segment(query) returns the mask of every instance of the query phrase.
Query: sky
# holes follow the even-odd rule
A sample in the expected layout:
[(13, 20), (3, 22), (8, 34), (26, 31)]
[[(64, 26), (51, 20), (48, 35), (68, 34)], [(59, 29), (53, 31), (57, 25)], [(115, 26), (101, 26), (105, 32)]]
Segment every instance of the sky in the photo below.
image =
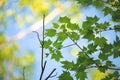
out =
[[(40, 71), (40, 65), (41, 51), (40, 47), (36, 34), (32, 32), (31, 31), (28, 35), (21, 39), (16, 41), (19, 45), (20, 46), (20, 50), (25, 51), (25, 53), (28, 49), (29, 50), (33, 52), (35, 56), (35, 61), (33, 69), (33, 77), (29, 80), (37, 80), (39, 79)], [(111, 17), (110, 15), (109, 15), (105, 17), (104, 17), (103, 13), (98, 10), (95, 8), (91, 6), (89, 6), (89, 7), (81, 9), (82, 10), (78, 10), (80, 11), (81, 18), (80, 16), (81, 20), (80, 18), (81, 21), (79, 22), (85, 21), (87, 15), (88, 16), (92, 16), (92, 17), (96, 15), (100, 18), (102, 19), (98, 22), (109, 21), (110, 21)], [(32, 23), (32, 18), (29, 24), (24, 24), (23, 27), (15, 27), (19, 25), (15, 22), (15, 21), (13, 17), (9, 17), (7, 18), (9, 27), (6, 28), (5, 33), (9, 38), (12, 37), (21, 31), (27, 28), (33, 24), (37, 22), (34, 21)], [(48, 74), (50, 73), (53, 68), (57, 68), (57, 69), (54, 74), (58, 73), (56, 74), (58, 75), (62, 73), (62, 69), (61, 67), (62, 65), (49, 58), (47, 59), (48, 61), (47, 68), (46, 68), (44, 77)], [(75, 48), (74, 47), (78, 50), (78, 48), (74, 46), (70, 47), (69, 47), (65, 49), (60, 50), (63, 52), (63, 56), (65, 56), (65, 59), (69, 60), (72, 61), (70, 60), (76, 61), (74, 60), (78, 57), (71, 55), (71, 49)], [(103, 31), (102, 36), (104, 36), (108, 38), (108, 42), (114, 43), (113, 42), (113, 41), (115, 38), (115, 34), (118, 34), (120, 38), (120, 33), (115, 33), (112, 31), (107, 31), (109, 32), (104, 32)], [(23, 15), (23, 17), (28, 14), (29, 14), (33, 15), (32, 14), (28, 8), (26, 8), (21, 11), (18, 10), (17, 13)], [(78, 43), (82, 46), (80, 47), (87, 45), (87, 41), (85, 40), (80, 40)], [(6, 9), (12, 8), (10, 9), (15, 9), (17, 8), (13, 8), (10, 6), (15, 4), (11, 2), (13, 1), (8, 0), (9, 2), (9, 4), (7, 8)], [(54, 19), (51, 21), (56, 22), (58, 20), (61, 15), (59, 15)], [(45, 26), (47, 27), (45, 28), (50, 28), (52, 26), (52, 22), (51, 22)], [(119, 59), (117, 59), (113, 62), (116, 64), (120, 67), (120, 64), (118, 63)], [(70, 41), (66, 41), (65, 45), (69, 45), (67, 44), (72, 43), (72, 41), (68, 40)], [(36, 31), (40, 31), (40, 35), (42, 33), (41, 28), (38, 30)], [(56, 76), (55, 78), (49, 79), (52, 80), (57, 80)], [(65, 15), (67, 14), (64, 12), (62, 12), (66, 14), (63, 15)], [(95, 54), (95, 56), (99, 56), (97, 55)], [(23, 23), (25, 22), (23, 21), (22, 21)], [(41, 20), (40, 18), (39, 20)], [(22, 23), (21, 24), (22, 26)]]

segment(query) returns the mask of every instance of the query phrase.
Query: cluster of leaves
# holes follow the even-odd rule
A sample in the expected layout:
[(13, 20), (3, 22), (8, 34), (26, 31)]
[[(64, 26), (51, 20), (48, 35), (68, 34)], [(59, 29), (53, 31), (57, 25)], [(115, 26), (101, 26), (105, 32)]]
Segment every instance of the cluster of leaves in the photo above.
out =
[[(87, 79), (87, 72), (86, 70), (90, 68), (96, 68), (100, 71), (104, 73), (109, 69), (113, 70), (117, 70), (115, 72), (115, 74), (119, 75), (118, 69), (114, 68), (117, 66), (110, 60), (109, 61), (109, 57), (113, 57), (113, 59), (119, 58), (120, 56), (120, 39), (116, 33), (116, 38), (114, 41), (114, 43), (109, 43), (107, 42), (107, 38), (103, 36), (101, 36), (100, 33), (105, 31), (108, 32), (105, 30), (114, 30), (114, 32), (118, 32), (120, 31), (119, 26), (119, 24), (118, 25), (114, 25), (113, 29), (110, 28), (110, 23), (108, 22), (99, 23), (99, 18), (96, 16), (92, 17), (88, 17), (87, 16), (86, 21), (83, 22), (81, 27), (78, 25), (80, 24), (72, 23), (70, 18), (66, 16), (63, 17), (60, 17), (58, 23), (53, 23), (53, 28), (49, 29), (46, 30), (45, 35), (46, 36), (48, 37), (46, 41), (45, 42), (45, 48), (49, 50), (49, 54), (46, 55), (48, 55), (50, 54), (52, 59), (54, 59), (64, 65), (61, 67), (64, 68), (63, 72), (58, 78), (61, 80), (72, 80), (76, 78), (78, 80), (85, 80), (86, 77)], [(119, 16), (118, 12), (120, 9), (113, 6), (111, 6), (107, 9), (109, 7), (105, 7), (106, 4), (110, 5), (108, 1), (104, 2), (106, 1), (88, 0), (78, 0), (78, 2), (84, 6), (92, 5), (98, 8), (100, 8), (100, 6), (105, 6), (101, 9), (103, 9), (104, 13), (105, 16), (109, 14), (111, 14), (113, 23), (114, 22), (119, 22), (120, 18), (114, 18)], [(66, 61), (61, 61), (61, 58), (63, 58), (63, 56), (61, 52), (61, 49), (64, 47), (63, 42), (68, 39), (70, 40), (81, 50), (79, 53), (77, 58), (75, 62), (73, 60), (72, 62), (65, 60)], [(84, 39), (88, 40), (88, 43), (87, 47), (83, 47), (83, 48), (77, 43), (80, 39)], [(108, 80), (107, 78), (115, 77), (114, 73), (107, 76), (109, 77), (106, 77), (102, 80)], [(93, 55), (94, 53), (98, 54), (98, 59), (94, 59), (94, 57)], [(71, 75), (73, 71), (75, 75)], [(117, 9), (115, 10), (113, 10), (113, 8), (113, 7)], [(113, 11), (107, 11), (110, 10), (112, 10)], [(96, 36), (96, 35), (100, 35), (100, 36)], [(98, 4), (100, 5), (95, 5)]]

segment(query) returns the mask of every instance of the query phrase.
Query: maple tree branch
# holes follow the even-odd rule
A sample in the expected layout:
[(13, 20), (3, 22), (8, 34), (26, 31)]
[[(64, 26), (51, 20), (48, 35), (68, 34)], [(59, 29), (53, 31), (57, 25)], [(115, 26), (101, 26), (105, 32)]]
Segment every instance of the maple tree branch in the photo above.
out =
[(90, 58), (88, 54), (76, 43), (67, 33), (65, 33), (73, 42), (80, 50), (82, 50), (83, 53), (94, 63), (95, 63), (95, 64), (99, 69), (99, 66), (94, 60)]
[(48, 78), (47, 76), (45, 80), (49, 80), (47, 79), (51, 78), (51, 76), (54, 72), (56, 69), (57, 68), (53, 69), (49, 75), (48, 74)]
[(51, 78), (55, 77), (56, 75), (57, 77), (57, 72), (56, 74), (50, 77)]
[(43, 15), (43, 30), (42, 34), (43, 32), (42, 36), (43, 40), (42, 43), (41, 47), (42, 45), (42, 49), (41, 60), (41, 66), (42, 72), (41, 70), (40, 80), (42, 80), (42, 78), (46, 64), (46, 60), (44, 65), (43, 66), (44, 56), (43, 57), (44, 52), (44, 37), (45, 25), (44, 26), (45, 20), (45, 15)]
[(45, 60), (44, 65), (41, 72), (40, 79), (41, 80), (42, 80), (42, 77), (46, 67), (47, 61), (46, 62)]

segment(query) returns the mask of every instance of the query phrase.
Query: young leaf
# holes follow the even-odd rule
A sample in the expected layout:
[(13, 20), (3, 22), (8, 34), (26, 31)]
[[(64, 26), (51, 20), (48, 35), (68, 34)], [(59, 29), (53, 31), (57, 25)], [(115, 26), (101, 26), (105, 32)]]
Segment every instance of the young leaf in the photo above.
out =
[(79, 28), (78, 24), (72, 23), (68, 23), (67, 26), (68, 29), (73, 30), (79, 30)]
[(63, 72), (59, 77), (58, 76), (59, 80), (72, 80), (74, 79), (70, 76), (70, 72), (64, 71)]
[(105, 16), (112, 13), (113, 12), (111, 8), (107, 7), (106, 7), (103, 9), (104, 13)]
[(79, 40), (79, 35), (75, 32), (71, 32), (70, 37), (72, 37), (73, 40)]
[(56, 30), (54, 29), (47, 29), (45, 35), (46, 33), (46, 36), (52, 37), (56, 35)]
[(60, 62), (64, 65), (62, 66), (64, 69), (68, 69), (67, 70), (72, 68), (74, 64), (73, 62), (65, 61)]
[(50, 44), (51, 46), (52, 41), (50, 39), (46, 41), (43, 42), (45, 43), (44, 46), (45, 49), (49, 48)]
[(62, 42), (55, 41), (53, 44), (54, 47), (58, 49), (62, 48)]
[(86, 77), (87, 79), (87, 73), (85, 72), (81, 72), (83, 71), (76, 73), (76, 75), (75, 75), (77, 79), (78, 80), (85, 80)]
[(58, 28), (59, 26), (57, 23), (53, 23), (53, 26), (54, 28)]
[(70, 22), (70, 18), (69, 18), (66, 16), (62, 17), (60, 17), (59, 20), (59, 22), (64, 23), (69, 23)]
[(99, 38), (100, 37), (96, 37), (95, 39), (95, 43), (94, 41), (95, 45), (100, 45), (98, 46), (103, 47), (106, 43), (107, 39), (103, 37)]
[(97, 46), (92, 43), (93, 44), (89, 44), (88, 46), (88, 50), (89, 48), (88, 53), (91, 54), (93, 53), (98, 50), (96, 48)]
[(100, 53), (98, 57), (102, 60), (103, 60), (103, 61), (108, 59), (108, 55), (107, 55), (104, 53)]
[(61, 58), (63, 58), (62, 53), (59, 51), (55, 51), (57, 52), (52, 54), (52, 59), (55, 59), (56, 61), (60, 61)]
[(65, 33), (63, 32), (59, 32), (57, 35), (57, 40), (62, 41), (64, 41), (67, 37)]

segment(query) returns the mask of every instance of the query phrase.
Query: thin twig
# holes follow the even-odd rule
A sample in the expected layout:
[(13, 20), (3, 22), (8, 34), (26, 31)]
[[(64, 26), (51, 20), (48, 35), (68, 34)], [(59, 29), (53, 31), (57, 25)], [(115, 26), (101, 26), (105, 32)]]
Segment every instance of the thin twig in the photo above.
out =
[(90, 58), (88, 54), (76, 43), (67, 33), (65, 33), (73, 42), (80, 50), (82, 50), (83, 53), (94, 63), (95, 63), (98, 68), (99, 68), (99, 66), (94, 60)]
[(42, 80), (42, 78), (44, 71), (46, 67), (47, 61), (45, 61), (44, 65), (41, 72), (40, 79), (41, 80)]
[(44, 35), (45, 25), (44, 27), (45, 19), (45, 15), (43, 15), (43, 34), (42, 35), (43, 39), (42, 43), (41, 47), (42, 45), (42, 49), (41, 62), (41, 68), (42, 72), (41, 70), (40, 80), (42, 80), (43, 73), (45, 68), (44, 68), (46, 64), (46, 61), (43, 66), (44, 56), (43, 58), (44, 50)]
[(48, 80), (54, 72), (56, 69), (57, 68), (53, 69), (46, 79), (44, 80)]
[(43, 35), (42, 48), (42, 52), (41, 65), (42, 69), (43, 67), (43, 60), (44, 48), (44, 32), (45, 28), (44, 24), (45, 22), (45, 15), (43, 15)]
[(51, 78), (57, 76), (57, 72), (56, 74), (50, 77)]
[(39, 34), (37, 31), (32, 31), (35, 32), (37, 35), (37, 37), (39, 41), (40, 45), (42, 45), (42, 43), (40, 39)]
[(66, 48), (72, 46), (76, 44), (71, 44), (66, 46), (65, 46), (59, 49), (61, 49)]

